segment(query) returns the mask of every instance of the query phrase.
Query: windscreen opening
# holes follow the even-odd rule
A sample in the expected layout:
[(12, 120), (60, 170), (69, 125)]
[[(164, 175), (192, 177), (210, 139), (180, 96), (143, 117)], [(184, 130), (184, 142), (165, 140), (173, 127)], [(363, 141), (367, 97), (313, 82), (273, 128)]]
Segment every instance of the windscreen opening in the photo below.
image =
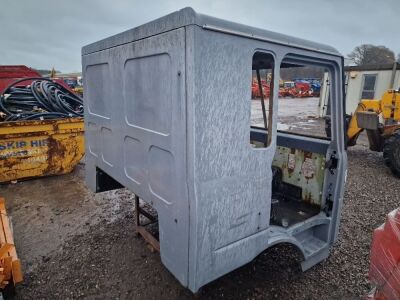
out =
[(319, 65), (303, 63), (295, 63), (283, 60), (280, 71), (278, 111), (278, 122), (277, 127), (278, 131), (288, 133), (313, 137), (324, 139), (330, 139), (331, 135), (325, 124), (325, 117), (328, 111), (329, 83), (329, 73), (327, 69)]

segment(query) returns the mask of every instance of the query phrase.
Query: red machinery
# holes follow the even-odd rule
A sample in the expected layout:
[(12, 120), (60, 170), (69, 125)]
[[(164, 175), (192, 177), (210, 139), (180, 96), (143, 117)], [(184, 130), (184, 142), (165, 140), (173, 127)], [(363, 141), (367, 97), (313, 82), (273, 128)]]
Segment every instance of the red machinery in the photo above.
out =
[(305, 81), (297, 81), (294, 83), (294, 87), (288, 89), (287, 91), (287, 95), (291, 97), (298, 98), (312, 97), (312, 92), (310, 83)]
[[(261, 98), (260, 91), (257, 81), (255, 81), (253, 80), (251, 89), (252, 93), (252, 99), (254, 99)], [(266, 99), (268, 99), (270, 95), (270, 87), (265, 80), (261, 80), (261, 82), (263, 90), (263, 94)]]
[(393, 211), (387, 215), (386, 223), (382, 225), (374, 231), (370, 259), (370, 266), (369, 277), (376, 287), (374, 293), (368, 298), (378, 300), (383, 300), (400, 299), (400, 208)]
[[(20, 79), (25, 78), (38, 78), (43, 77), (37, 71), (26, 66), (22, 65), (4, 65), (0, 67), (0, 94), (12, 83)], [(58, 83), (70, 91), (73, 92), (69, 86), (61, 79), (55, 79), (54, 81)], [(33, 80), (28, 80), (20, 83), (24, 85), (30, 84)]]
[(41, 77), (41, 75), (36, 71), (23, 65), (11, 65), (7, 66), (0, 66), (0, 94), (3, 92), (6, 87), (15, 81), (22, 78), (35, 77)]
[(296, 81), (295, 85), (298, 92), (299, 96), (303, 97), (307, 97), (311, 96), (312, 91), (311, 90), (311, 85), (309, 82), (303, 81)]
[(310, 83), (305, 81), (297, 81), (295, 82), (286, 82), (285, 81), (284, 86), (280, 92), (283, 98), (284, 97), (300, 98), (307, 97), (311, 97), (312, 95), (312, 91)]
[[(279, 97), (305, 98), (306, 97), (316, 97), (320, 95), (313, 92), (310, 82), (304, 81), (300, 81), (292, 82), (294, 81), (289, 81), (284, 83), (283, 87), (279, 87)], [(252, 93), (252, 99), (260, 98), (260, 92), (257, 81), (253, 80), (251, 89)], [(262, 85), (263, 89), (264, 97), (268, 99), (270, 95), (270, 85), (264, 80), (262, 80)]]

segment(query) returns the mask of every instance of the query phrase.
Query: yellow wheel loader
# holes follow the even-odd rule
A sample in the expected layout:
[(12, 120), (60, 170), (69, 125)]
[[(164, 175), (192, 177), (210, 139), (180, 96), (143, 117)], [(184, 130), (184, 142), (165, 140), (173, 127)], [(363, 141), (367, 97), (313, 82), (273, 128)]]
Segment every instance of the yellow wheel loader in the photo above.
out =
[(400, 90), (389, 90), (385, 92), (380, 100), (361, 100), (355, 112), (351, 117), (348, 126), (347, 134), (348, 142), (348, 146), (352, 146), (356, 144), (357, 139), (362, 131), (366, 130), (369, 142), (370, 150), (379, 152), (383, 152), (383, 156), (386, 164), (396, 176), (400, 177)]

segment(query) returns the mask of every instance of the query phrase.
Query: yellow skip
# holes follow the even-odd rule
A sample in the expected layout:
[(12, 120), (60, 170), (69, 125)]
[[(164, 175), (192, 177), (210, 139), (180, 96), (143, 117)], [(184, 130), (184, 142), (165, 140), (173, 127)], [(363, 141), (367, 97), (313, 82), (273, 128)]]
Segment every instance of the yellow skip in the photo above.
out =
[(83, 118), (66, 118), (68, 119), (46, 120), (38, 120), (7, 122), (0, 122), (0, 183), (27, 178), (63, 174), (71, 172), (76, 164), (80, 161), (84, 153), (84, 125)]

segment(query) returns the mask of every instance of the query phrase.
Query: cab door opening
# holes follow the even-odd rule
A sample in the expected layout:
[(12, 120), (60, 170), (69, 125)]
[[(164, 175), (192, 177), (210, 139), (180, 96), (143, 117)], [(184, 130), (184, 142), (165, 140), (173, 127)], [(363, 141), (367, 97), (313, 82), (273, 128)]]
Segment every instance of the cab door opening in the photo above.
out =
[[(280, 71), (277, 124), (277, 137), (276, 150), (272, 166), (273, 173), (270, 224), (286, 228), (304, 221), (318, 214), (327, 207), (323, 198), (326, 166), (326, 161), (330, 140), (325, 131), (324, 120), (319, 114), (319, 92), (324, 81), (323, 77), (326, 72), (324, 67), (312, 64), (302, 63), (295, 63), (290, 60), (283, 60), (280, 66)], [(252, 123), (250, 139), (253, 146), (259, 148), (269, 142), (270, 130), (265, 125), (271, 124), (271, 109), (264, 114), (260, 113), (260, 109), (270, 107), (273, 100), (272, 94), (273, 86), (273, 68), (265, 68), (260, 71), (253, 72), (252, 91)], [(253, 68), (259, 66), (260, 56), (255, 56), (259, 62), (253, 62)], [(270, 118), (265, 121), (265, 114)], [(264, 77), (260, 79), (259, 73)]]

